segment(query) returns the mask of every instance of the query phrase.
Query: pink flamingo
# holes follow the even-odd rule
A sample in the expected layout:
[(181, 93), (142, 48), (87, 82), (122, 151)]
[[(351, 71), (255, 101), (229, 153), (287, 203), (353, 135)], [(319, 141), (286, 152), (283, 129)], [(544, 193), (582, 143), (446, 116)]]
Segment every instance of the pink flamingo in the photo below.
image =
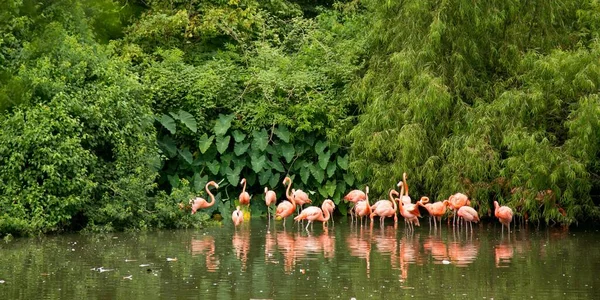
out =
[(472, 226), (472, 222), (478, 223), (480, 220), (477, 211), (471, 207), (466, 205), (461, 207), (460, 208), (457, 213), (458, 217), (463, 219), (464, 221), (469, 222), (471, 230), (471, 232), (473, 231)]
[(265, 187), (264, 192), (265, 190), (265, 201), (267, 208), (268, 218), (270, 221), (270, 213), (269, 208), (276, 203), (276, 193), (273, 191), (268, 189), (268, 187)]
[(243, 188), (242, 192), (239, 196), (239, 204), (242, 205), (249, 205), (250, 200), (250, 196), (248, 192), (246, 192), (246, 180), (244, 177), (239, 184), (243, 184)]
[(469, 201), (467, 196), (461, 193), (457, 193), (455, 194), (450, 196), (448, 200), (450, 209), (454, 211), (453, 222), (453, 226), (456, 222), (456, 211), (460, 209), (461, 207), (466, 205), (466, 206), (470, 205), (470, 201)]
[[(331, 217), (330, 219), (333, 223), (334, 222), (332, 216), (333, 212), (335, 209), (335, 205), (333, 201), (325, 201), (324, 203), (323, 201), (322, 207), (327, 210), (328, 210)], [(329, 223), (329, 220), (326, 222)]]
[(295, 201), (298, 206), (298, 208), (301, 212), (303, 209), (303, 205), (307, 204), (311, 204), (312, 202), (309, 198), (308, 194), (305, 192), (301, 190), (294, 190), (293, 188), (292, 193)]
[(363, 201), (366, 200), (366, 193), (360, 190), (356, 189), (348, 193), (344, 198), (344, 200), (348, 202), (352, 202), (354, 204), (350, 209), (349, 211), (351, 216), (351, 220), (354, 221), (354, 207), (359, 201)]
[(421, 197), (420, 201), (418, 202), (421, 206), (425, 207), (432, 218), (433, 218), (434, 222), (434, 227), (438, 226), (437, 225), (436, 220), (441, 224), (441, 218), (446, 212), (447, 207), (449, 203), (448, 202), (447, 200), (435, 202), (436, 203), (427, 203), (429, 202), (429, 198), (424, 196), (425, 197)]
[[(405, 189), (404, 195), (400, 194), (400, 199), (402, 199), (402, 202), (405, 209), (418, 217), (421, 217), (421, 215), (417, 204), (413, 204), (411, 199), (409, 195), (409, 189), (408, 185), (406, 181), (407, 177), (407, 175), (404, 171), (403, 175), (403, 179), (401, 182), (403, 186)], [(400, 187), (400, 183), (398, 183), (398, 187)]]
[(502, 225), (502, 235), (504, 226), (506, 226), (508, 230), (509, 236), (510, 234), (510, 224), (512, 221), (513, 216), (513, 212), (511, 208), (507, 206), (499, 206), (498, 202), (494, 200), (495, 213), (495, 217), (497, 217)]
[(361, 222), (361, 226), (362, 224), (362, 218), (366, 216), (368, 216), (372, 213), (368, 197), (369, 188), (370, 187), (366, 186), (366, 196), (365, 200), (357, 202), (357, 203), (354, 208), (357, 218), (360, 218)]
[(214, 195), (210, 192), (209, 187), (209, 186), (213, 186), (217, 189), (219, 188), (218, 184), (213, 181), (211, 181), (206, 184), (205, 189), (211, 200), (211, 202), (207, 202), (204, 198), (198, 197), (195, 198), (190, 200), (191, 207), (192, 211), (191, 214), (195, 214), (197, 210), (202, 209), (208, 208), (214, 205), (215, 201), (215, 199)]
[(296, 204), (293, 196), (290, 192), (291, 184), (292, 186), (292, 181), (290, 177), (285, 177), (284, 181), (283, 182), (284, 186), (288, 181), (288, 185), (286, 191), (286, 196), (288, 200), (289, 201), (284, 201), (279, 204), (276, 209), (276, 217), (279, 217), (283, 219), (283, 223), (285, 228), (285, 218), (286, 218), (290, 216), (295, 212), (296, 208)]
[(240, 206), (237, 206), (235, 211), (232, 214), (232, 218), (233, 222), (236, 227), (240, 225), (243, 221), (243, 214), (241, 210), (240, 211)]
[[(400, 198), (396, 198), (396, 201), (399, 201), (399, 205), (398, 207), (400, 211), (400, 214), (404, 217), (405, 221), (405, 222), (411, 231), (414, 230), (414, 226), (416, 223), (416, 226), (420, 226), (417, 215), (414, 210), (411, 211), (405, 208), (405, 204), (402, 202)], [(400, 195), (402, 195), (404, 191), (404, 186), (401, 182), (400, 187), (401, 185), (401, 190)], [(417, 210), (418, 212), (418, 208), (417, 206)]]
[(296, 221), (307, 219), (308, 223), (305, 229), (308, 231), (308, 227), (315, 221), (323, 222), (323, 226), (329, 220), (330, 216), (329, 209), (328, 211), (327, 206), (333, 205), (333, 201), (327, 198), (323, 203), (321, 208), (314, 206), (310, 206), (305, 209), (297, 216), (293, 219)]
[(399, 195), (396, 190), (392, 189), (389, 193), (390, 200), (378, 200), (375, 204), (371, 206), (372, 213), (370, 214), (371, 224), (373, 224), (373, 220), (374, 216), (380, 216), (380, 227), (383, 227), (385, 218), (394, 216), (394, 222), (397, 223), (398, 219), (396, 214), (397, 208), (396, 203), (394, 199), (394, 195)]

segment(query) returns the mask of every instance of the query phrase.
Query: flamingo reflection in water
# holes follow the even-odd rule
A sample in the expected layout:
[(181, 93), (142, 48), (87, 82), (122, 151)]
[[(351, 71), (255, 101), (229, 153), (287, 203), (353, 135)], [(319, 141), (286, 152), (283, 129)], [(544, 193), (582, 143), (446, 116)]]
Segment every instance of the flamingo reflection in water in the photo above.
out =
[(241, 267), (242, 271), (245, 271), (250, 247), (250, 232), (249, 227), (243, 227), (239, 229), (241, 230), (236, 230), (232, 239), (232, 243), (234, 251), (236, 256), (241, 262)]
[(479, 249), (479, 245), (471, 241), (466, 241), (465, 243), (461, 243), (456, 241), (450, 243), (448, 247), (448, 252), (450, 260), (456, 265), (464, 267), (474, 262), (478, 255)]
[(309, 259), (311, 255), (321, 254), (326, 258), (333, 258), (335, 254), (335, 238), (331, 235), (326, 227), (320, 236), (316, 236), (310, 233), (307, 235), (303, 235), (286, 232), (277, 232), (276, 237), (277, 248), (284, 258), (284, 271), (289, 275), (294, 269), (298, 260)]
[(206, 255), (206, 259), (205, 263), (208, 272), (214, 272), (218, 269), (220, 262), (217, 256), (215, 256), (215, 242), (214, 237), (210, 236), (204, 236), (199, 239), (191, 239), (191, 252), (192, 256), (201, 255), (203, 254)]
[(434, 264), (440, 264), (449, 258), (448, 253), (448, 248), (446, 244), (442, 241), (440, 237), (430, 236), (423, 241), (423, 247), (425, 252), (429, 252), (434, 260)]
[(362, 258), (366, 260), (366, 269), (367, 277), (370, 278), (370, 260), (371, 244), (369, 236), (365, 236), (364, 230), (361, 225), (359, 229), (360, 233), (352, 232), (346, 237), (346, 242), (350, 255), (354, 257)]
[(502, 243), (498, 245), (497, 244), (494, 248), (495, 260), (495, 265), (497, 268), (504, 267), (508, 267), (509, 264), (514, 255), (514, 250), (513, 246), (506, 243)]

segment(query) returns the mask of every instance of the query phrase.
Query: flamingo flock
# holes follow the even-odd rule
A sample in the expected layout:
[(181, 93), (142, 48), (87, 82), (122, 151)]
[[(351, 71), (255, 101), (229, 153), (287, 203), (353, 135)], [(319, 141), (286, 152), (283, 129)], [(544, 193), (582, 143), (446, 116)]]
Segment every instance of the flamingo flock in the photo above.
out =
[[(402, 179), (396, 185), (400, 190), (390, 189), (388, 194), (389, 199), (381, 199), (371, 205), (369, 201), (369, 187), (365, 186), (365, 190), (356, 189), (351, 191), (343, 197), (343, 200), (350, 203), (349, 213), (352, 223), (363, 224), (363, 220), (366, 216), (365, 224), (370, 220), (372, 226), (375, 217), (379, 217), (380, 226), (383, 228), (386, 218), (392, 218), (397, 227), (399, 213), (404, 220), (406, 229), (411, 232), (420, 226), (419, 218), (423, 218), (418, 207), (423, 207), (428, 214), (430, 228), (432, 219), (436, 230), (439, 222), (441, 229), (441, 218), (450, 210), (453, 216), (452, 225), (458, 227), (463, 226), (473, 232), (472, 222), (478, 223), (480, 219), (477, 211), (473, 208), (467, 195), (459, 192), (449, 196), (448, 199), (431, 203), (429, 197), (423, 196), (414, 204), (409, 194), (409, 187), (407, 181), (407, 174), (403, 173)], [(291, 177), (285, 177), (282, 183), (286, 186), (285, 197), (276, 207), (273, 219), (282, 220), (284, 229), (286, 225), (286, 219), (291, 217), (298, 223), (307, 221), (306, 230), (316, 222), (322, 222), (324, 227), (329, 224), (336, 205), (331, 199), (325, 199), (320, 206), (303, 206), (313, 204), (307, 193), (299, 189), (292, 189), (292, 181)], [(252, 197), (246, 190), (247, 179), (243, 178), (240, 183), (242, 190), (239, 196), (239, 203), (232, 215), (232, 222), (236, 227), (241, 225), (244, 220), (243, 207), (247, 211)], [(209, 202), (198, 196), (190, 201), (191, 213), (195, 214), (198, 210), (208, 208), (214, 205), (215, 199), (209, 188), (214, 187), (218, 190), (219, 186), (215, 181), (211, 181), (206, 184), (205, 189), (211, 201)], [(513, 213), (512, 209), (507, 206), (500, 206), (498, 202), (494, 200), (494, 215), (502, 225), (502, 234), (504, 234), (504, 227), (507, 227), (509, 236)], [(267, 207), (267, 218), (270, 224), (272, 207), (278, 202), (276, 192), (264, 186), (264, 200)]]

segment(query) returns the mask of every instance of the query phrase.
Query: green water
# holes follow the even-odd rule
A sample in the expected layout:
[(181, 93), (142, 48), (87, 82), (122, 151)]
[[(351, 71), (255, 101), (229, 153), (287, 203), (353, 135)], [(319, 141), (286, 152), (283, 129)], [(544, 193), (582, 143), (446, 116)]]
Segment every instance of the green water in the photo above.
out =
[(426, 224), (412, 233), (407, 232), (402, 224), (396, 229), (388, 222), (383, 230), (377, 222), (373, 228), (352, 226), (343, 218), (325, 230), (318, 223), (310, 233), (289, 224), (285, 231), (279, 223), (268, 227), (266, 220), (256, 219), (235, 230), (229, 222), (220, 227), (199, 230), (81, 235), (77, 234), (13, 240), (0, 246), (0, 299), (304, 299), (368, 299), (413, 299), (600, 299), (600, 233), (596, 230), (518, 229), (509, 236), (501, 236), (499, 224), (476, 225), (473, 234), (454, 230), (445, 224), (440, 231), (430, 230)]

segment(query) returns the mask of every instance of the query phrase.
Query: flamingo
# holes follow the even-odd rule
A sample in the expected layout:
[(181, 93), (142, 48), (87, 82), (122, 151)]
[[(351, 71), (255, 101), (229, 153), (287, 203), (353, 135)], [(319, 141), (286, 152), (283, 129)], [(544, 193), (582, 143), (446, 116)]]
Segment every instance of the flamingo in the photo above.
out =
[(303, 209), (303, 205), (307, 204), (311, 204), (312, 202), (309, 198), (308, 194), (305, 192), (301, 190), (292, 190), (292, 192), (294, 199), (296, 203), (299, 207), (299, 211)]
[(203, 209), (208, 208), (214, 205), (215, 201), (215, 199), (214, 195), (210, 192), (209, 187), (210, 186), (214, 186), (218, 190), (219, 186), (216, 182), (212, 181), (211, 181), (206, 184), (205, 189), (211, 200), (211, 202), (207, 202), (204, 198), (198, 197), (195, 198), (190, 200), (191, 207), (192, 211), (191, 214), (195, 214), (198, 209)]
[(239, 204), (242, 205), (249, 205), (250, 200), (250, 196), (248, 192), (246, 192), (246, 180), (244, 177), (239, 184), (243, 184), (243, 189), (239, 196)]
[[(324, 203), (323, 201), (322, 207), (323, 207), (329, 211), (330, 216), (333, 216), (332, 215), (335, 208), (335, 205), (333, 201), (325, 201)], [(331, 217), (331, 221), (333, 222), (333, 218)], [(326, 222), (329, 223), (329, 220)]]
[(360, 217), (361, 223), (362, 226), (362, 218), (371, 214), (372, 213), (368, 197), (369, 188), (370, 187), (366, 186), (366, 196), (365, 200), (360, 201), (356, 204), (354, 208), (357, 218)]
[(350, 209), (349, 211), (351, 216), (351, 220), (354, 221), (354, 206), (355, 206), (357, 202), (366, 200), (366, 193), (360, 190), (356, 189), (348, 193), (344, 198), (345, 201), (354, 203), (354, 204)]
[(420, 198), (419, 204), (427, 209), (431, 217), (433, 217), (434, 223), (434, 227), (436, 227), (436, 220), (441, 223), (441, 217), (446, 213), (447, 205), (448, 207), (449, 203), (447, 200), (435, 202), (436, 203), (427, 203), (429, 202), (429, 198), (424, 196)]
[[(424, 207), (427, 211), (429, 215), (429, 227), (431, 227), (431, 220), (433, 217), (432, 205), (431, 203), (427, 203), (429, 202), (429, 198), (425, 196), (424, 196), (416, 203), (420, 206)], [(434, 219), (434, 225), (437, 229), (435, 217)]]
[(323, 203), (321, 208), (314, 206), (310, 206), (305, 209), (297, 216), (293, 219), (296, 221), (307, 219), (308, 223), (305, 229), (308, 231), (308, 227), (315, 221), (323, 222), (323, 226), (329, 219), (330, 215), (328, 207), (329, 206), (333, 205), (333, 201), (327, 198)]
[(408, 191), (408, 185), (406, 182), (407, 175), (404, 171), (403, 176), (403, 180), (396, 185), (399, 187), (401, 182), (403, 186), (405, 190), (404, 196), (401, 192), (400, 197), (401, 198), (405, 209), (418, 217), (421, 217), (421, 215), (417, 204), (413, 204)]
[(269, 208), (276, 203), (276, 193), (273, 191), (268, 189), (268, 187), (265, 187), (264, 192), (265, 190), (265, 201), (267, 208), (268, 218), (270, 221), (270, 215)]
[(292, 181), (290, 177), (286, 177), (283, 181), (284, 186), (288, 181), (288, 185), (286, 191), (286, 196), (288, 200), (289, 201), (284, 201), (279, 204), (276, 209), (276, 217), (279, 217), (283, 219), (283, 223), (285, 228), (285, 218), (289, 217), (290, 216), (295, 212), (296, 208), (296, 204), (293, 196), (290, 192), (291, 184), (292, 186)]
[[(410, 211), (404, 207), (405, 205), (401, 200), (399, 197), (394, 200), (399, 201), (399, 206), (400, 214), (404, 217), (405, 221), (409, 227), (410, 230), (414, 230), (414, 224), (416, 224), (416, 226), (420, 226), (417, 215), (413, 212), (415, 211)], [(400, 195), (402, 195), (404, 191), (404, 186), (401, 182), (400, 187), (401, 185), (401, 190)]]
[(469, 222), (471, 229), (471, 233), (472, 231), (472, 222), (478, 223), (480, 220), (477, 211), (471, 207), (466, 205), (459, 208), (457, 214), (459, 218), (461, 218), (467, 222)]
[[(455, 211), (459, 210), (462, 206), (468, 205), (466, 206), (470, 205), (470, 201), (469, 201), (467, 196), (461, 193), (457, 193), (455, 194), (450, 196), (448, 200), (450, 209), (454, 211)], [(453, 226), (456, 222), (456, 213), (454, 213), (453, 220)]]
[(512, 220), (513, 216), (513, 212), (511, 208), (507, 206), (499, 206), (498, 202), (494, 200), (495, 213), (495, 217), (497, 217), (502, 225), (502, 235), (504, 226), (506, 226), (508, 230), (509, 236), (510, 234), (510, 224)]
[(243, 221), (243, 214), (241, 210), (240, 211), (240, 206), (237, 206), (235, 211), (232, 214), (232, 218), (233, 222), (236, 227), (240, 225)]
[(378, 200), (375, 204), (371, 206), (372, 213), (370, 214), (371, 224), (373, 224), (373, 220), (374, 216), (380, 216), (380, 227), (383, 227), (385, 218), (393, 216), (394, 218), (394, 222), (397, 223), (398, 219), (396, 214), (397, 206), (394, 200), (394, 195), (399, 195), (396, 190), (392, 189), (389, 193), (390, 200)]

